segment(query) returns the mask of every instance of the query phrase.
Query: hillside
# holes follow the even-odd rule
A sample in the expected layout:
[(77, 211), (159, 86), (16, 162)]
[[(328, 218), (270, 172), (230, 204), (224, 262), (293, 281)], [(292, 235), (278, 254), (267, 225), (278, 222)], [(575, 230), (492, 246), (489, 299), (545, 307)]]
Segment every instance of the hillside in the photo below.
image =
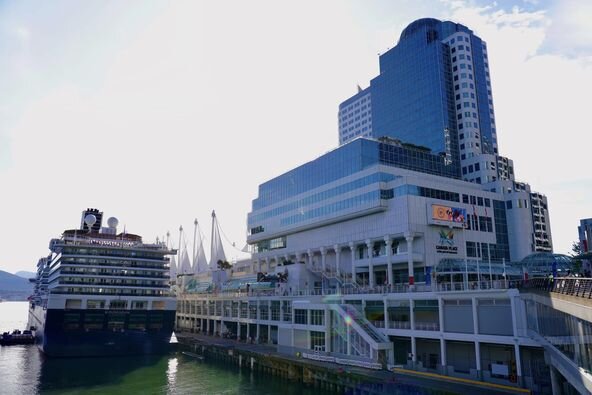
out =
[(20, 277), (4, 271), (0, 270), (0, 298), (4, 299), (13, 300), (26, 300), (28, 296), (32, 293), (33, 288), (33, 284), (26, 279)]
[(36, 273), (27, 271), (19, 271), (15, 273), (16, 276), (27, 279), (36, 277)]

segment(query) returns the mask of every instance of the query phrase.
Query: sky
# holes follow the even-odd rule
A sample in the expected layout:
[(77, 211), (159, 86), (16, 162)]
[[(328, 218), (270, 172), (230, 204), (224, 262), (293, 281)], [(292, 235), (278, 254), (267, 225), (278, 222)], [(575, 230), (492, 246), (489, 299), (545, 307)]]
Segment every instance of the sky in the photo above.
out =
[(47, 254), (49, 239), (79, 225), (81, 210), (93, 206), (118, 219), (128, 232), (142, 234), (148, 241), (171, 233), (171, 242), (178, 243), (180, 224), (186, 229), (185, 240), (191, 245), (194, 219), (198, 220), (208, 256), (212, 210), (216, 210), (229, 258), (240, 257), (246, 238), (246, 216), (260, 184), (338, 146), (337, 105), (378, 74), (378, 55), (395, 45), (402, 29), (417, 18), (433, 17), (465, 24), (487, 42), (500, 153), (513, 159), (518, 180), (530, 182), (532, 189), (548, 195), (555, 252), (569, 253), (580, 219), (592, 217), (592, 178), (588, 161), (592, 139), (589, 124), (589, 94), (592, 90), (592, 3), (585, 0), (511, 0), (498, 1), (460, 0), (413, 0), (186, 1), (0, 1), (0, 232), (0, 271), (34, 270), (38, 258)]

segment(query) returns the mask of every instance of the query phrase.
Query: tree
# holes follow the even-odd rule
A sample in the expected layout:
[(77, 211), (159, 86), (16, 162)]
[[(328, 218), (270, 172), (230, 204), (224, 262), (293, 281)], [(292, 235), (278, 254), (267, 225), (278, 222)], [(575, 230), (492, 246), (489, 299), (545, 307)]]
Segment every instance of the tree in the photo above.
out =
[(578, 241), (574, 241), (572, 244), (572, 250), (571, 248), (572, 254), (572, 256), (577, 256), (582, 254), (583, 253), (581, 243)]
[(231, 268), (233, 266), (227, 261), (218, 260), (217, 263), (218, 268), (221, 270), (226, 270)]

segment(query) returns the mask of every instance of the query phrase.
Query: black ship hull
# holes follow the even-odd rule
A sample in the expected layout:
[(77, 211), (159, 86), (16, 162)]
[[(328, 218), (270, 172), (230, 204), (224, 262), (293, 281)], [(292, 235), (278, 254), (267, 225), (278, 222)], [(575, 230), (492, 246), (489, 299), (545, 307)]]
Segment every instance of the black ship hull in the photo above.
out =
[(44, 309), (38, 306), (30, 308), (29, 319), (29, 325), (35, 327), (35, 341), (38, 346), (46, 355), (54, 357), (77, 357), (100, 356), (135, 355), (167, 353), (170, 349), (170, 339), (173, 331), (175, 319), (175, 311), (125, 311)]

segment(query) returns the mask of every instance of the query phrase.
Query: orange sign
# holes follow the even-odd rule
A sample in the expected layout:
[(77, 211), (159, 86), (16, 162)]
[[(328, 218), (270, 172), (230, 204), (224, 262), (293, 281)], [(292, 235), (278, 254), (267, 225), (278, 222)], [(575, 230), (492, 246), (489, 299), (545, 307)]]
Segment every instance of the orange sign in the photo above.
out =
[(466, 210), (462, 208), (458, 208), (438, 205), (432, 205), (432, 218), (435, 220), (450, 222), (460, 223), (464, 223), (466, 215)]

